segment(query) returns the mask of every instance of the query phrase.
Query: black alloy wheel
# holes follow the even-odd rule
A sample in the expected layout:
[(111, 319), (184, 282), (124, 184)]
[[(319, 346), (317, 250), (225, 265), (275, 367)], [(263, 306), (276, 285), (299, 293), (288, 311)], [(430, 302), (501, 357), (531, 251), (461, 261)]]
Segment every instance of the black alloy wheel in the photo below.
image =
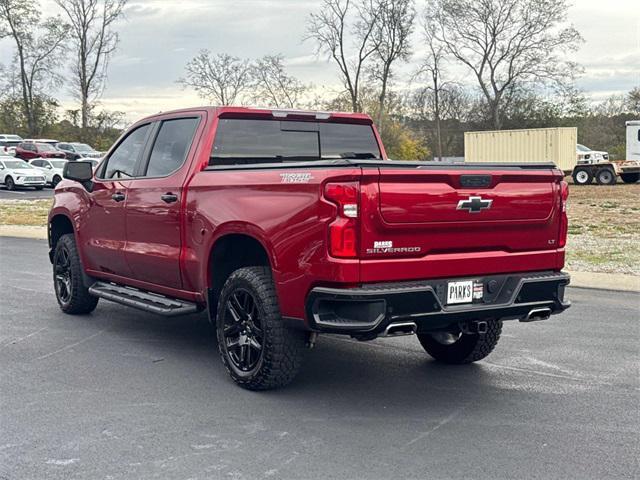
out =
[(233, 365), (242, 372), (250, 372), (256, 369), (261, 361), (263, 356), (264, 334), (261, 316), (252, 293), (243, 288), (237, 288), (228, 298), (225, 305), (225, 312), (223, 320), (224, 330), (223, 329), (224, 346)]
[(71, 262), (68, 248), (63, 244), (61, 247), (57, 249), (54, 259), (54, 279), (55, 291), (58, 299), (62, 305), (68, 305), (71, 300), (73, 289), (71, 270)]

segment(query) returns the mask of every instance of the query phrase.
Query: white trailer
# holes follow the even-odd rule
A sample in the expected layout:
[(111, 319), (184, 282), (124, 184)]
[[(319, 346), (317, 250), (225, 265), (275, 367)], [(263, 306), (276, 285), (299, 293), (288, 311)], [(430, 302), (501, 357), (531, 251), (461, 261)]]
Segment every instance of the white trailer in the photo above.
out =
[[(572, 175), (575, 185), (588, 185), (594, 181), (600, 185), (612, 185), (616, 183), (618, 175), (624, 183), (636, 183), (640, 178), (640, 121), (627, 122), (627, 159), (616, 161), (606, 160), (589, 164), (577, 164), (577, 129), (573, 127), (469, 132), (465, 132), (465, 163), (488, 162), (494, 163), (505, 162), (553, 162), (567, 175)], [(637, 153), (635, 157), (628, 155), (630, 150)]]
[(640, 161), (640, 120), (626, 121), (626, 160), (631, 160)]

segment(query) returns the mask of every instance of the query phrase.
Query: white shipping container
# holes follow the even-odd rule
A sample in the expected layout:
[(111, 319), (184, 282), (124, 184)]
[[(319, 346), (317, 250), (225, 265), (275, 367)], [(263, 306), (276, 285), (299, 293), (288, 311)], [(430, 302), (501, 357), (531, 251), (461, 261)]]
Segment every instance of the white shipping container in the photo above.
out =
[(465, 162), (500, 163), (537, 163), (552, 162), (568, 174), (573, 170), (577, 161), (576, 149), (577, 141), (577, 127), (557, 127), (551, 128), (490, 131), (465, 132)]

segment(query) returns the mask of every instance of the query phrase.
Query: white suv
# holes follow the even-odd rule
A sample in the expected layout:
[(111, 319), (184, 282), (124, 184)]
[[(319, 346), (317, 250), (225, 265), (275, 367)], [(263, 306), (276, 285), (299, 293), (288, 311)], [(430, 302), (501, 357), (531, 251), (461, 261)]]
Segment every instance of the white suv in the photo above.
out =
[(63, 169), (68, 160), (38, 158), (30, 161), (30, 165), (38, 169), (45, 175), (46, 183), (55, 188), (62, 179), (63, 177)]
[(23, 160), (8, 156), (0, 156), (0, 183), (4, 184), (8, 190), (13, 190), (17, 187), (35, 187), (36, 190), (42, 190), (45, 185), (45, 177), (41, 171), (33, 167)]

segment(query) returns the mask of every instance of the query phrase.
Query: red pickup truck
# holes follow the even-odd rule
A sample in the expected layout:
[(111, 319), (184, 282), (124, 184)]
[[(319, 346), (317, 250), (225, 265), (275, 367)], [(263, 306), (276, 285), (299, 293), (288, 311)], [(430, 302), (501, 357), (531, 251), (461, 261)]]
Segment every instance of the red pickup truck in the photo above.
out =
[(207, 309), (216, 329), (221, 359), (234, 381), (247, 389), (270, 389), (288, 384), (300, 368), (303, 351), (323, 333), (348, 335), (362, 341), (388, 336), (415, 334), (426, 351), (438, 361), (459, 364), (480, 360), (490, 353), (499, 339), (503, 320), (541, 321), (568, 308), (564, 290), (570, 279), (563, 271), (567, 230), (566, 202), (568, 191), (561, 172), (551, 164), (514, 164), (472, 165), (388, 160), (377, 132), (368, 115), (212, 107), (162, 113), (137, 122), (114, 145), (94, 172), (89, 162), (68, 162), (49, 216), (49, 241), (56, 297), (64, 313), (85, 314), (94, 310), (100, 298), (162, 315), (182, 315)]

